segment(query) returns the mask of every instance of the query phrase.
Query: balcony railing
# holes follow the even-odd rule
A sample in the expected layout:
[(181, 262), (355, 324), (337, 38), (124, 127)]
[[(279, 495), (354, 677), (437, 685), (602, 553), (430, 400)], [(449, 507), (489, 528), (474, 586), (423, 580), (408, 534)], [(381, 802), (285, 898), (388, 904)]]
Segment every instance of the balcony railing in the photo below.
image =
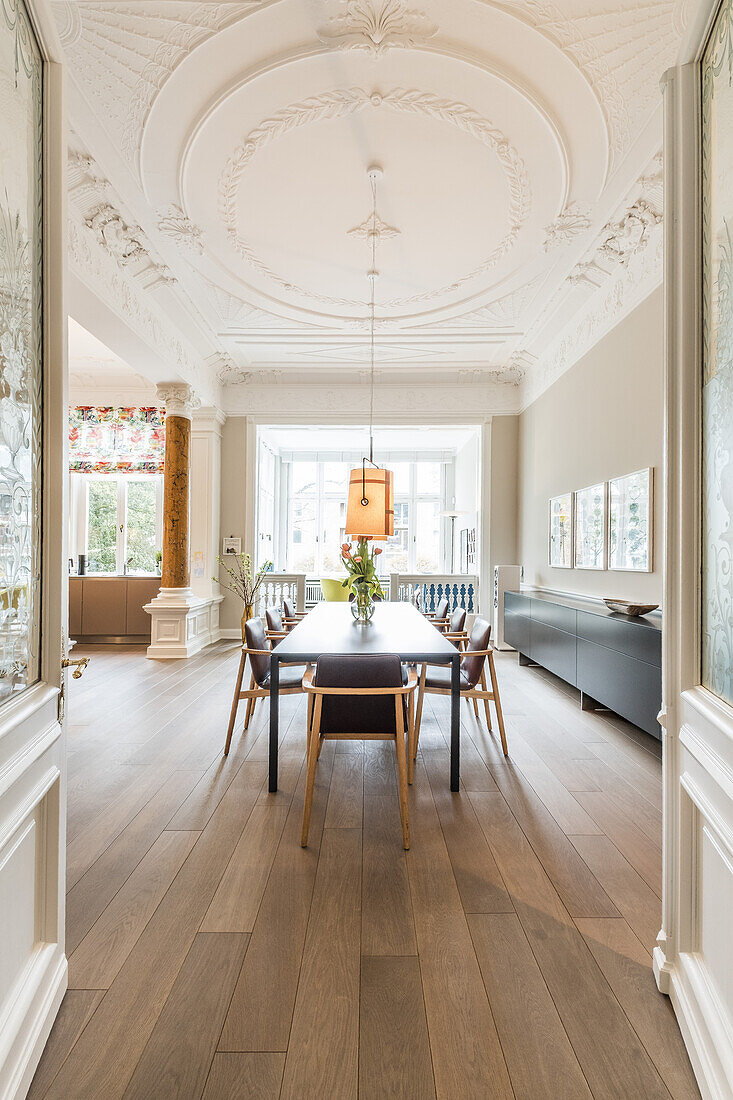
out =
[[(388, 577), (381, 577), (380, 581), (387, 597), (392, 601), (413, 602), (417, 589), (420, 593), (420, 608), (427, 613), (434, 613), (441, 597), (447, 596), (451, 610), (462, 605), (468, 613), (476, 613), (478, 608), (479, 581), (477, 576), (461, 574), (392, 574)], [(304, 574), (273, 573), (268, 575), (258, 594), (257, 613), (263, 616), (266, 607), (281, 606), (284, 596), (293, 599), (299, 612), (308, 610), (324, 599), (319, 578), (308, 577)]]

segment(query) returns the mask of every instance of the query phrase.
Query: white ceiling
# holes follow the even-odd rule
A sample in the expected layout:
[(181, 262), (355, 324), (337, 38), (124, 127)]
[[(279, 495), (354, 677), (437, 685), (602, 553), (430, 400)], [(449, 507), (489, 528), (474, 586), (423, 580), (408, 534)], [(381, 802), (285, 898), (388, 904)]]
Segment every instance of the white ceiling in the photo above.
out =
[[(217, 366), (224, 382), (246, 381), (257, 372), (317, 372), (319, 379), (362, 373), (369, 358), (367, 314), (371, 193), (366, 168), (376, 162), (385, 170), (378, 186), (377, 358), (383, 371), (507, 371), (512, 384), (597, 288), (599, 279), (584, 274), (637, 196), (661, 143), (660, 74), (675, 58), (685, 0), (409, 0), (265, 0), (212, 4), (178, 1), (92, 2), (55, 4), (70, 67), (73, 166), (72, 199), (78, 211), (128, 274), (139, 275), (159, 309)], [(600, 279), (607, 278), (616, 258), (608, 248)], [(646, 235), (661, 213), (660, 206), (640, 229)], [(105, 203), (120, 220), (106, 228)]]

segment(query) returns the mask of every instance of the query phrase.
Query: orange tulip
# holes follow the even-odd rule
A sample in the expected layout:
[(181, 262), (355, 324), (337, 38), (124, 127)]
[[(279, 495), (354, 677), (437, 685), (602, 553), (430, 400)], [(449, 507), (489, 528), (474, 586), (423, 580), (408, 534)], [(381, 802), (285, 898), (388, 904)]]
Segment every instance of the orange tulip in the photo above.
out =
[(382, 553), (382, 548), (378, 547), (375, 547), (373, 552), (374, 556), (378, 555)]
[(362, 560), (361, 556), (356, 556), (353, 558), (354, 562), (360, 563)]

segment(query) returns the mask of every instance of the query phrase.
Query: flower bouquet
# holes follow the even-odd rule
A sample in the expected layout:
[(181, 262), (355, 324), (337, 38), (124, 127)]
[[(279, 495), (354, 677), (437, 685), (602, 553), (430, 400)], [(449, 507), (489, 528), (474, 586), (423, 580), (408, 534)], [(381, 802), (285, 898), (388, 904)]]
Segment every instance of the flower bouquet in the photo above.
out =
[(353, 617), (360, 622), (368, 622), (374, 613), (374, 595), (383, 598), (383, 593), (376, 569), (376, 557), (382, 553), (381, 547), (374, 546), (370, 551), (371, 536), (362, 536), (356, 542), (356, 549), (353, 553), (350, 543), (346, 542), (341, 546), (341, 559), (349, 574), (342, 583), (342, 587), (351, 589), (355, 597), (351, 604)]

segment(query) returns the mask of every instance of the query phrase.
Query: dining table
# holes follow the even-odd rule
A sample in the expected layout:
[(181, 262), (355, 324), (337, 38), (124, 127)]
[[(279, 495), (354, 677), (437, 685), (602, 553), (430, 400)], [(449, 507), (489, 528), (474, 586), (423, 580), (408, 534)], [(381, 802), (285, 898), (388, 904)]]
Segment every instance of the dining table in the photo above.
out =
[(357, 622), (352, 613), (351, 604), (322, 602), (318, 604), (273, 648), (270, 659), (269, 791), (274, 792), (278, 787), (279, 702), (279, 669), (281, 664), (313, 664), (323, 655), (350, 655), (397, 654), (403, 662), (417, 664), (449, 665), (451, 669), (450, 770), (450, 790), (458, 792), (460, 773), (460, 672), (461, 652), (411, 602), (375, 602), (373, 617), (367, 622)]

